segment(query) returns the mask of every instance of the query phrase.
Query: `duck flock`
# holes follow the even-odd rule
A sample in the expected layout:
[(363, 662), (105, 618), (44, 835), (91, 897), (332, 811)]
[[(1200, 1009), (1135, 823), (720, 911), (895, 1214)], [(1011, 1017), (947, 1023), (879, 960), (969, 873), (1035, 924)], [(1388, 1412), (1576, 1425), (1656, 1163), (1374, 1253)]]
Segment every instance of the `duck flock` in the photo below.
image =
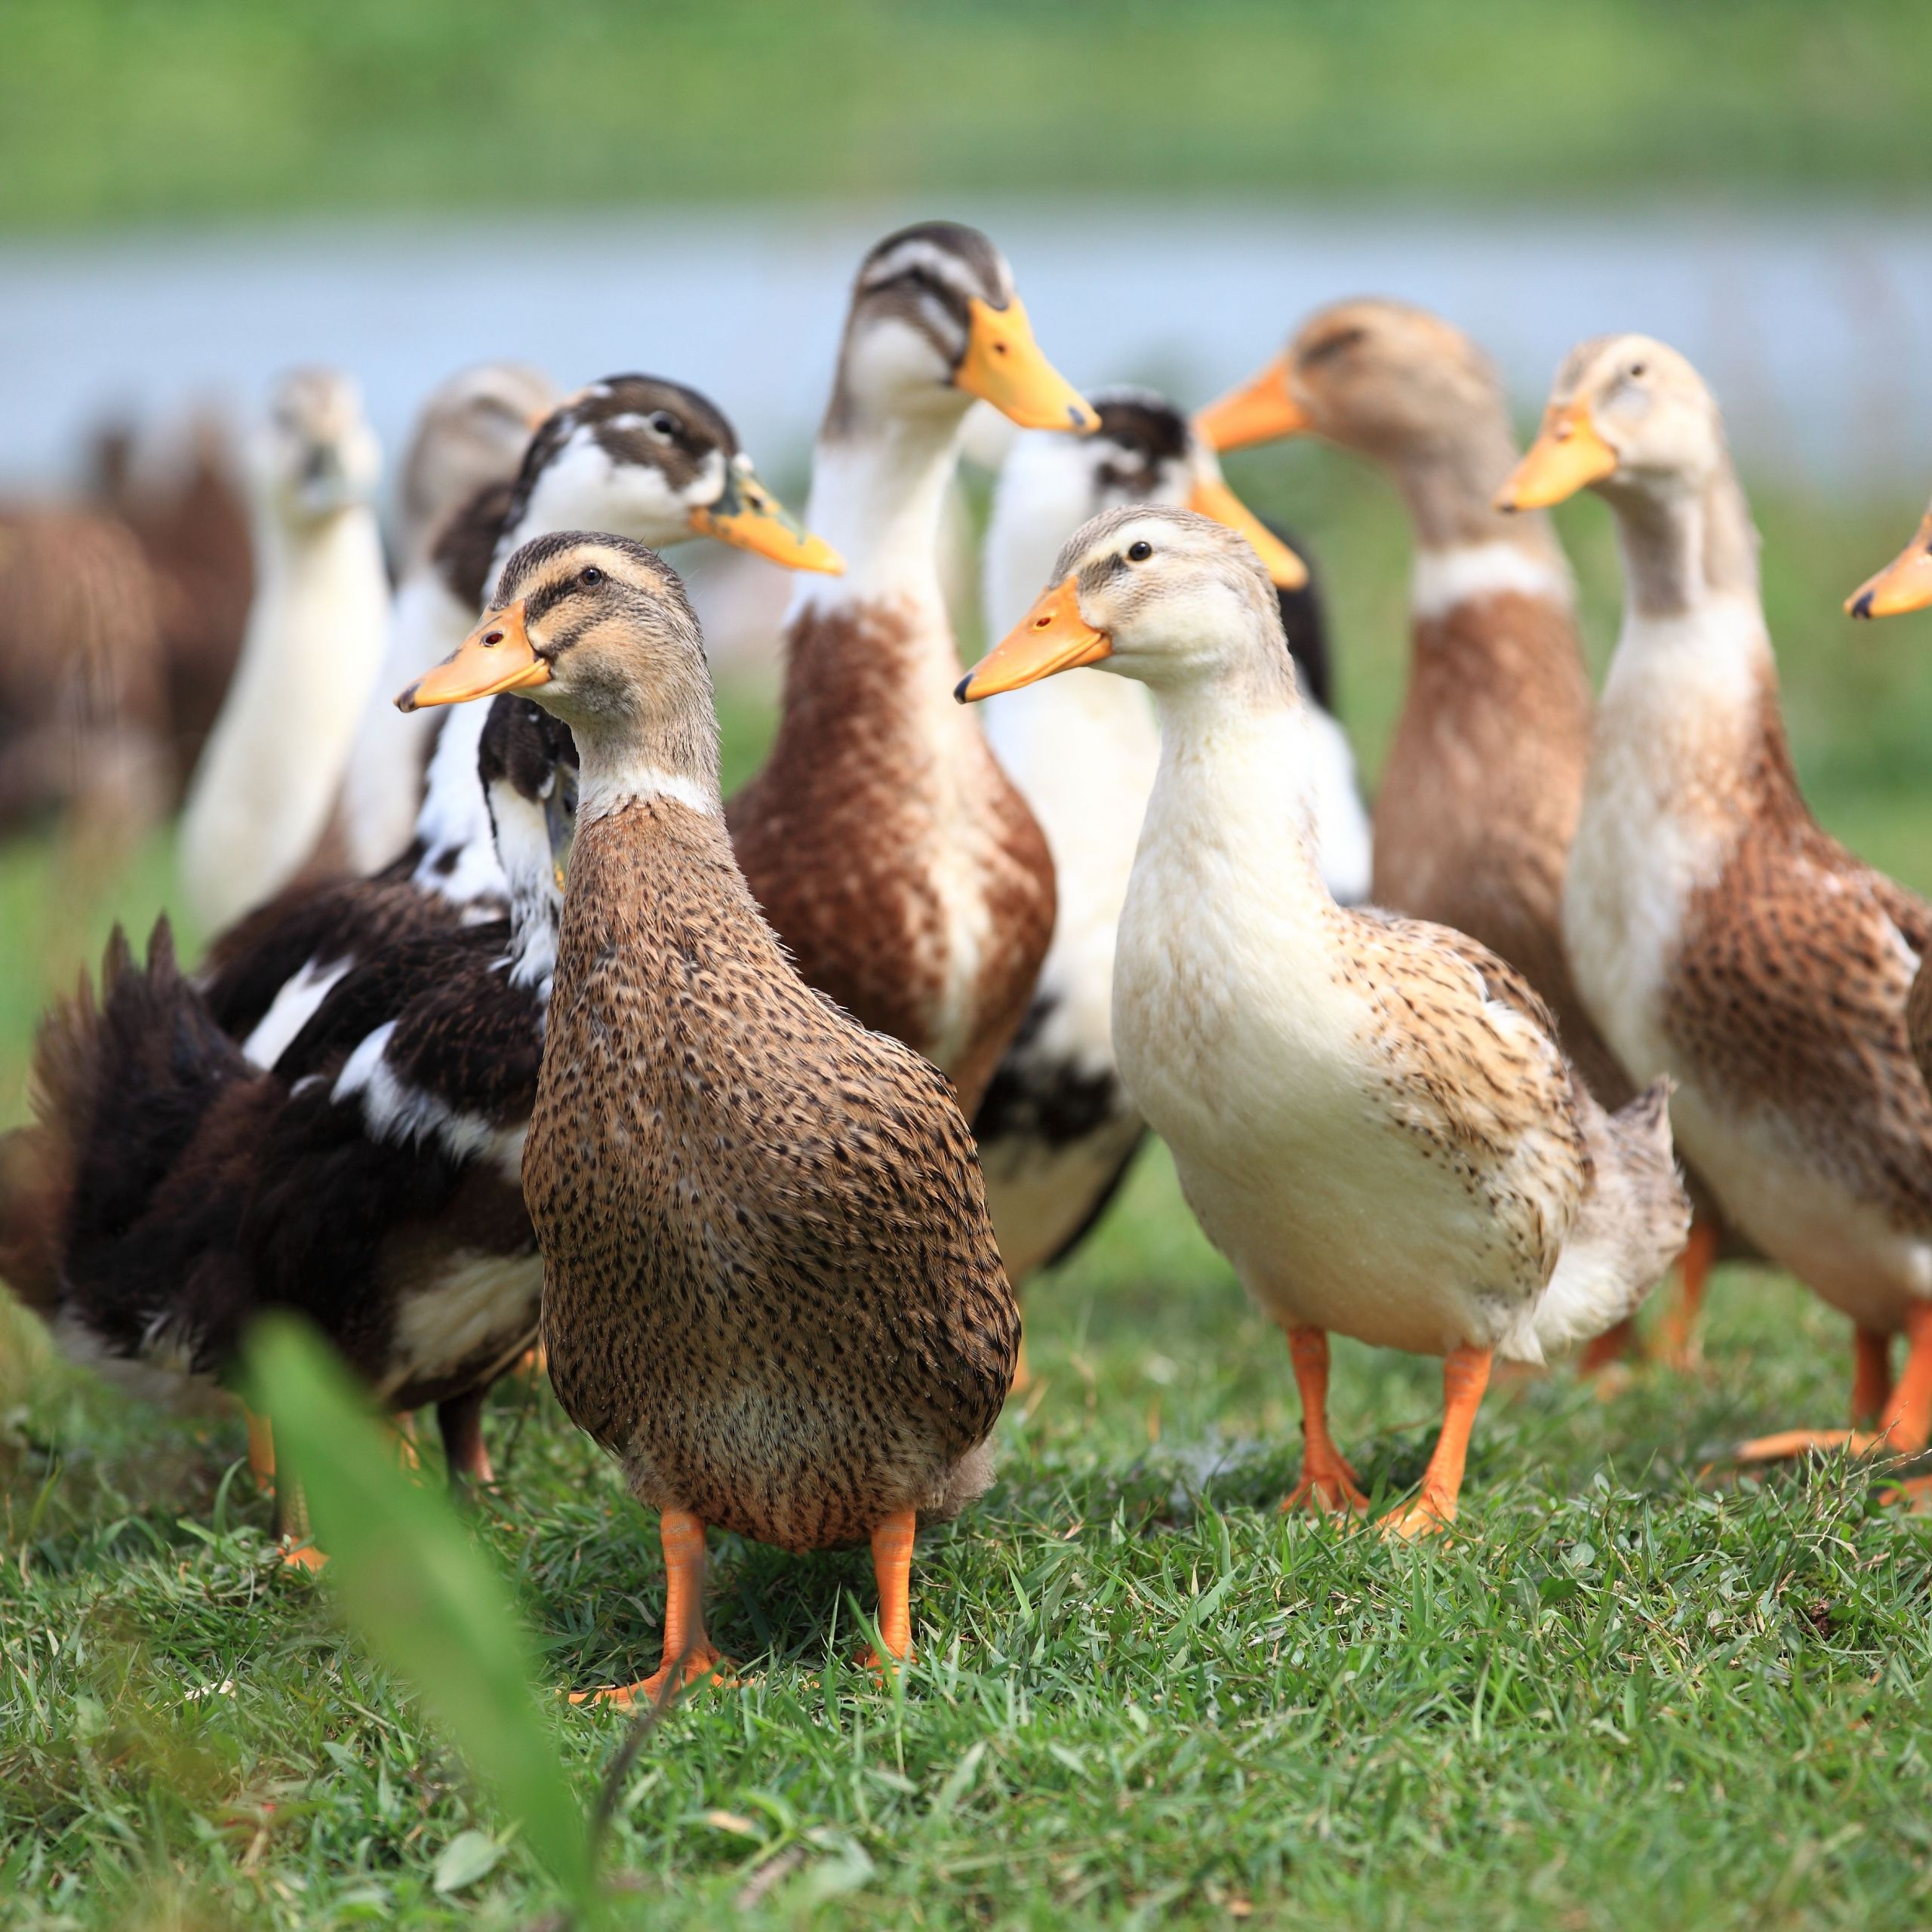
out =
[[(891, 235), (859, 266), (801, 524), (771, 497), (716, 405), (672, 380), (617, 374), (568, 395), (512, 365), (465, 372), (427, 399), (401, 472), (390, 572), (374, 506), (380, 456), (350, 382), (328, 371), (288, 377), (260, 435), (252, 543), (212, 485), (173, 506), (0, 516), (0, 560), (17, 633), (0, 639), (0, 823), (48, 810), (137, 820), (185, 771), (180, 888), (214, 943), (189, 973), (162, 922), (140, 959), (117, 931), (99, 979), (44, 1017), (28, 1124), (0, 1142), (0, 1274), (69, 1356), (158, 1399), (223, 1385), (262, 1310), (306, 1317), (398, 1420), (433, 1404), (455, 1481), (491, 1483), (485, 1398), (531, 1357), (660, 1522), (667, 1590), (663, 1662), (619, 1703), (712, 1673), (703, 1601), (706, 1530), (715, 1525), (794, 1551), (870, 1545), (882, 1666), (910, 1654), (914, 1537), (986, 1488), (993, 1426), (1023, 1368), (1019, 1291), (1093, 1228), (1149, 1130), (1168, 1143), (1191, 1211), (1287, 1341), (1306, 1449), (1287, 1507), (1348, 1515), (1369, 1506), (1325, 1414), (1331, 1334), (1442, 1359), (1444, 1420), (1425, 1476), (1380, 1525), (1406, 1539), (1455, 1522), (1469, 1436), (1495, 1361), (1612, 1360), (1648, 1291), (1683, 1257), (1668, 1334), (1686, 1350), (1712, 1260), (1754, 1252), (1791, 1271), (1853, 1323), (1852, 1429), (1795, 1429), (1738, 1454), (1918, 1452), (1932, 1425), (1932, 909), (1833, 842), (1805, 807), (1788, 755), (1749, 517), (1712, 394), (1681, 355), (1635, 334), (1585, 342), (1564, 362), (1526, 455), (1487, 358), (1448, 321), (1391, 300), (1349, 300), (1314, 313), (1252, 383), (1193, 416), (1141, 388), (1077, 392), (1037, 343), (1005, 260), (983, 234), (937, 222)], [(1414, 526), (1411, 681), (1372, 817), (1333, 716), (1321, 602), (1300, 549), (1229, 491), (1217, 452), (1305, 433), (1385, 470)], [(798, 573), (784, 626), (782, 720), (763, 769), (727, 802), (705, 640), (667, 547), (706, 538)], [(963, 679), (941, 582), (941, 523), (975, 404), (1017, 425), (992, 498), (982, 596), (995, 647)], [(1586, 488), (1608, 503), (1622, 541), (1626, 611), (1601, 699), (1586, 681), (1568, 567), (1543, 512)], [(1869, 617), (1932, 604), (1932, 521), (1849, 605)], [(288, 1561), (321, 1561), (288, 1484), (278, 1503)], [(251, 1460), (274, 1485), (273, 1417), (250, 1415)], [(47, 638), (71, 641), (62, 680), (44, 675)]]

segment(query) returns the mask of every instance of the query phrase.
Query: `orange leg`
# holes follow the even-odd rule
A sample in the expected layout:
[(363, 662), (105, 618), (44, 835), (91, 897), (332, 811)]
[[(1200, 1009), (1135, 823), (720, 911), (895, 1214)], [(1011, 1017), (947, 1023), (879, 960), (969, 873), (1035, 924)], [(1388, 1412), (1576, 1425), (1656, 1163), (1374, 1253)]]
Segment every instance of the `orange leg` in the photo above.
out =
[(1587, 1376), (1595, 1376), (1624, 1361), (1638, 1351), (1638, 1335), (1635, 1318), (1626, 1318), (1589, 1341), (1581, 1352), (1577, 1361), (1578, 1373)]
[(626, 1709), (639, 1702), (656, 1702), (673, 1683), (687, 1684), (710, 1676), (720, 1657), (706, 1634), (702, 1613), (706, 1561), (705, 1525), (688, 1511), (666, 1510), (661, 1514), (660, 1536), (666, 1571), (666, 1602), (662, 1660), (660, 1669), (645, 1680), (629, 1685), (571, 1694), (571, 1703), (611, 1703)]
[(495, 1478), (481, 1426), (485, 1394), (480, 1389), (437, 1405), (438, 1426), (443, 1440), (449, 1474), (454, 1484), (463, 1481), (484, 1488), (494, 1486)]
[[(1915, 1303), (1905, 1319), (1909, 1349), (1904, 1369), (1881, 1408), (1873, 1430), (1795, 1429), (1756, 1438), (1740, 1445), (1731, 1460), (1746, 1464), (1791, 1459), (1817, 1450), (1844, 1447), (1855, 1454), (1918, 1455), (1932, 1441), (1932, 1303)], [(1864, 1337), (1860, 1336), (1854, 1404), (1866, 1377)]]
[(244, 1413), (247, 1426), (249, 1463), (252, 1474), (260, 1491), (272, 1495), (275, 1490), (275, 1463), (272, 1426), (269, 1417), (244, 1405)]
[(1868, 1426), (1876, 1422), (1885, 1410), (1894, 1390), (1890, 1358), (1890, 1337), (1884, 1333), (1860, 1327), (1854, 1331), (1854, 1367), (1852, 1401), (1853, 1421), (1855, 1426)]
[(1327, 1335), (1320, 1329), (1291, 1326), (1286, 1331), (1302, 1406), (1304, 1453), (1302, 1478), (1280, 1506), (1283, 1511), (1309, 1506), (1328, 1514), (1365, 1512), (1368, 1500), (1358, 1487), (1355, 1473), (1333, 1441), (1326, 1416), (1329, 1361)]
[(1488, 1349), (1459, 1347), (1449, 1352), (1444, 1367), (1444, 1421), (1416, 1501), (1388, 1512), (1380, 1521), (1384, 1534), (1410, 1538), (1440, 1533), (1456, 1519), (1470, 1434), (1489, 1379), (1493, 1356)]
[[(916, 1529), (916, 1512), (909, 1509), (892, 1514), (872, 1531), (871, 1542), (878, 1598), (878, 1626), (880, 1642), (888, 1656), (894, 1663), (910, 1660), (912, 1652), (910, 1632), (909, 1574)], [(866, 1668), (881, 1669), (884, 1663), (876, 1651), (870, 1651), (861, 1661)]]
[(1667, 1365), (1681, 1370), (1694, 1369), (1702, 1361), (1701, 1312), (1709, 1273), (1718, 1253), (1719, 1236), (1717, 1226), (1706, 1217), (1694, 1220), (1679, 1261), (1678, 1294), (1662, 1321), (1661, 1356)]
[(1031, 1389), (1033, 1377), (1028, 1360), (1025, 1337), (1023, 1331), (1018, 1343), (1013, 1376), (1009, 1389), (1009, 1394), (1023, 1394)]

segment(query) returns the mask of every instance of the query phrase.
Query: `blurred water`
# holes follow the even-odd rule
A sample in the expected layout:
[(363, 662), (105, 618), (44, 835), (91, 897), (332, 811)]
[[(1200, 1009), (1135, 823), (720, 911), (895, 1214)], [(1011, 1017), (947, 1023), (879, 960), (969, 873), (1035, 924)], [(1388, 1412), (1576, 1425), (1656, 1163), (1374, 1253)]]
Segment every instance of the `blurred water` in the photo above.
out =
[[(1561, 355), (1581, 335), (1640, 327), (1683, 348), (1716, 384), (1746, 462), (1830, 481), (1932, 482), (1932, 368), (1912, 349), (1932, 339), (1932, 218), (1881, 211), (1597, 212), (1330, 211), (1220, 202), (1092, 205), (1037, 201), (948, 208), (986, 227), (1004, 247), (1048, 350), (1077, 382), (1152, 380), (1196, 402), (1251, 371), (1309, 306), (1345, 293), (1386, 292), (1441, 309), (1495, 352), (1527, 412), (1535, 408)], [(288, 224), (261, 228), (0, 242), (0, 481), (39, 482), (72, 474), (82, 437), (110, 408), (165, 412), (202, 395), (245, 408), (292, 361), (325, 359), (359, 374), (378, 427), (393, 448), (420, 394), (456, 365), (500, 354), (533, 358), (568, 384), (627, 367), (672, 374), (712, 392), (771, 469), (801, 454), (824, 400), (848, 278), (863, 250), (908, 211), (773, 208)]]

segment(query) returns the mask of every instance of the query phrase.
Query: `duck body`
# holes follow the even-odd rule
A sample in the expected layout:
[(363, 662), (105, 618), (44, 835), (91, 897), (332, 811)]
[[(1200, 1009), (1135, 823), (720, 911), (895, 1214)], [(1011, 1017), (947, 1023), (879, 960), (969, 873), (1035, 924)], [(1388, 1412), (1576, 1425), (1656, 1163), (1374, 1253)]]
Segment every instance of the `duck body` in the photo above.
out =
[(328, 372), (307, 371), (285, 383), (259, 478), (255, 591), (240, 662), (190, 785), (180, 833), (183, 884), (197, 916), (209, 928), (224, 926), (293, 879), (316, 849), (330, 819), (357, 721), (381, 661), (388, 620), (389, 585), (372, 497), (380, 460), (352, 384)]
[[(863, 1542), (884, 1518), (909, 1509), (929, 1520), (952, 1515), (990, 1476), (983, 1447), (1010, 1383), (1018, 1326), (987, 1224), (969, 1136), (937, 1073), (897, 1041), (858, 1029), (796, 978), (746, 889), (716, 814), (664, 797), (638, 799), (585, 826), (574, 852), (550, 1042), (525, 1173), (527, 1194), (549, 1263), (543, 1327), (551, 1377), (568, 1414), (621, 1460), (638, 1499), (795, 1551)], [(609, 1042), (638, 1048), (614, 1062)]]

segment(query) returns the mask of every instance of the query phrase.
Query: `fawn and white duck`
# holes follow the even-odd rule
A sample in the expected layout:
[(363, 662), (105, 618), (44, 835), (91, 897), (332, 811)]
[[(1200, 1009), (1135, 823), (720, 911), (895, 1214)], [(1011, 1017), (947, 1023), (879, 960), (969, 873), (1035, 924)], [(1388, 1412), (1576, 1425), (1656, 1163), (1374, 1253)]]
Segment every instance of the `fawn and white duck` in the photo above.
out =
[(1286, 1327), (1304, 1409), (1304, 1476), (1289, 1500), (1338, 1510), (1366, 1503), (1325, 1423), (1328, 1333), (1444, 1358), (1445, 1423), (1418, 1497), (1385, 1519), (1394, 1534), (1431, 1534), (1455, 1518), (1469, 1433), (1495, 1352), (1527, 1360), (1595, 1334), (1629, 1313), (1681, 1246), (1689, 1209), (1675, 1174), (1661, 1083), (1611, 1117), (1570, 1070), (1548, 1010), (1516, 971), (1480, 943), (1441, 926), (1337, 906), (1318, 866), (1311, 798), (1312, 724), (1287, 657), (1274, 591), (1251, 548), (1222, 527), (1184, 510), (1137, 507), (1106, 513), (1075, 534), (1034, 610), (958, 688), (971, 700), (1089, 663), (1146, 683), (1161, 721), (1161, 754), (1121, 922), (1115, 957), (1114, 1029), (1120, 1072), (1137, 1106), (1171, 1146), (1189, 1205), (1259, 1303)]
[(618, 1459), (638, 1500), (658, 1509), (668, 1580), (663, 1663), (648, 1678), (601, 1695), (624, 1703), (710, 1672), (718, 1658), (703, 1623), (705, 1530), (715, 1524), (792, 1550), (871, 1543), (879, 1587), (878, 1633), (888, 1657), (909, 1651), (909, 1574), (917, 1521), (952, 1515), (988, 1481), (986, 1442), (1010, 1383), (1020, 1326), (989, 1220), (969, 1131), (942, 1075), (901, 1042), (866, 1029), (800, 979), (736, 865), (718, 794), (718, 728), (700, 630), (678, 579), (653, 552), (618, 538), (579, 534), (540, 539), (508, 560), (492, 610), (458, 653), (398, 700), (420, 706), (526, 691), (571, 728), (582, 758), (583, 788), (541, 1080), (524, 1165), (525, 1192), (546, 1257), (542, 1330), (552, 1380), (567, 1413)]
[[(1059, 903), (1053, 939), (1023, 1023), (974, 1118), (989, 1203), (1008, 1270), (1016, 1286), (1069, 1251), (1109, 1201), (1145, 1131), (1115, 1071), (1111, 1017), (1115, 935), (1158, 756), (1158, 731), (1146, 694), (1127, 681), (1096, 673), (1058, 678), (986, 711), (986, 739), (1040, 823), (1054, 859)], [(1291, 652), (1303, 688), (1327, 681), (1326, 636), (1318, 594), (1300, 555), (1238, 501), (1180, 409), (1152, 391), (1122, 386), (1092, 393), (1100, 427), (1084, 438), (1035, 432), (1017, 438), (999, 472), (984, 552), (983, 608), (989, 630), (1001, 634), (1024, 614), (1068, 537), (1100, 510), (1135, 503), (1184, 504), (1239, 530), (1255, 545), (1276, 585)], [(1357, 901), (1367, 891), (1369, 834), (1349, 747), (1339, 724), (1324, 711), (1315, 717), (1320, 791), (1316, 811), (1323, 875), (1339, 899)]]
[[(1730, 1217), (1772, 1258), (1851, 1318), (1857, 1337), (1852, 1407), (1894, 1449), (1921, 1449), (1932, 1435), (1932, 1099), (1915, 1063), (1905, 1022), (1909, 989), (1932, 943), (1932, 909), (1832, 840), (1807, 808), (1790, 761), (1759, 589), (1757, 540), (1713, 397), (1686, 358), (1655, 339), (1629, 334), (1581, 344), (1557, 375), (1540, 435), (1499, 498), (1506, 507), (1549, 506), (1588, 487), (1614, 512), (1626, 577), (1624, 620), (1598, 710), (1595, 745), (1564, 895), (1565, 936), (1578, 989), (1605, 1038), (1632, 1072), (1675, 1081), (1672, 1112), (1680, 1142)], [(1823, 1438), (1801, 1430), (1751, 1446), (1764, 1455)], [(1902, 1331), (1911, 1345), (1903, 1376), (1893, 1384), (1890, 1347)]]

